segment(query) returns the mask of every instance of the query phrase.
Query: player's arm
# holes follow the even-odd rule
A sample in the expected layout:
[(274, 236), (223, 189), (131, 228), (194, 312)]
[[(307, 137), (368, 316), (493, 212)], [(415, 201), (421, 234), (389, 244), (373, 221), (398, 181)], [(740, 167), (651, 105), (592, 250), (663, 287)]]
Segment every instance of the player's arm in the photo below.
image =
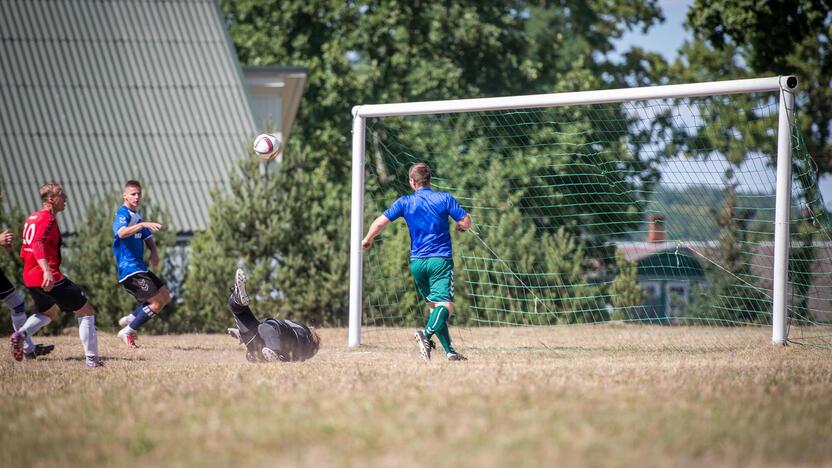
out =
[(0, 244), (6, 251), (11, 251), (13, 238), (13, 234), (8, 231), (9, 230), (4, 230), (0, 235)]
[(145, 238), (145, 242), (150, 252), (149, 261), (150, 265), (154, 267), (154, 268), (158, 266), (159, 262), (158, 250), (152, 237)]
[(56, 227), (54, 219), (46, 223), (37, 222), (35, 225), (35, 232), (32, 238), (31, 247), (32, 254), (43, 273), (43, 277), (41, 287), (44, 291), (48, 292), (54, 287), (54, 278), (46, 256), (46, 240), (49, 232)]
[(385, 215), (381, 215), (374, 220), (369, 229), (366, 235), (362, 241), (362, 246), (365, 250), (369, 249), (372, 245), (374, 240), (385, 228), (390, 222), (390, 221)]
[(461, 207), (456, 199), (452, 195), (448, 195), (447, 199), (448, 201), (448, 211), (451, 216), (456, 222), (456, 230), (460, 232), (464, 232), (470, 229), (472, 222), (470, 215)]
[(151, 222), (147, 221), (145, 222), (141, 222), (131, 226), (125, 226), (118, 229), (117, 232), (118, 237), (123, 239), (132, 236), (146, 228), (153, 232), (160, 230), (163, 226), (159, 223)]
[(464, 232), (470, 229), (472, 224), (472, 220), (470, 216), (471, 215), (466, 214), (462, 219), (457, 222), (456, 226), (456, 230), (460, 232)]

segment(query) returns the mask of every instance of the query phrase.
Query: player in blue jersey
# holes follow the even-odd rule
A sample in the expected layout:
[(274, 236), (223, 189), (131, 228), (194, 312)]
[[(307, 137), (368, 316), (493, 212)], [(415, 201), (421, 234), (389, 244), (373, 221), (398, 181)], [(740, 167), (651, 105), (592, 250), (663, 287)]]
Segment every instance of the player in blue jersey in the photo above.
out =
[(138, 210), (142, 197), (142, 188), (138, 181), (130, 180), (124, 185), (123, 197), (124, 203), (116, 212), (113, 227), (114, 240), (113, 248), (118, 270), (118, 281), (140, 304), (133, 312), (119, 320), (119, 324), (122, 328), (117, 335), (129, 348), (137, 348), (136, 339), (138, 329), (163, 309), (170, 301), (170, 294), (163, 281), (149, 270), (144, 258), (144, 249), (146, 244), (150, 251), (149, 262), (151, 266), (158, 267), (159, 257), (152, 233), (162, 228), (162, 224), (143, 220)]
[(447, 322), (453, 310), (454, 280), (454, 268), (448, 217), (453, 218), (457, 222), (456, 229), (462, 233), (471, 227), (471, 217), (450, 193), (432, 191), (430, 186), (431, 169), (426, 163), (417, 163), (410, 167), (408, 173), (410, 185), (414, 193), (400, 197), (380, 216), (374, 220), (362, 242), (362, 247), (367, 250), (372, 246), (374, 238), (380, 234), (389, 223), (404, 216), (411, 237), (410, 268), (419, 294), (429, 306), (429, 317), (424, 329), (417, 330), (416, 337), (421, 355), (426, 361), (430, 360), (431, 349), (436, 347), (431, 339), (435, 333), (444, 349), (448, 359), (454, 361), (467, 359), (452, 348)]

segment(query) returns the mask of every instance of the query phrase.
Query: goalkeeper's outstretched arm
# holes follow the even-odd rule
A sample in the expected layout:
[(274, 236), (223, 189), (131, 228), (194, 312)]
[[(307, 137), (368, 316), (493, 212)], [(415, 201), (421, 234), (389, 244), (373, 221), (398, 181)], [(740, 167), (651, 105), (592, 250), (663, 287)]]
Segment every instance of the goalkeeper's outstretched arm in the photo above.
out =
[(378, 236), (390, 222), (384, 215), (380, 215), (379, 217), (374, 220), (369, 229), (366, 235), (362, 241), (362, 245), (363, 249), (367, 250), (371, 247), (376, 236)]

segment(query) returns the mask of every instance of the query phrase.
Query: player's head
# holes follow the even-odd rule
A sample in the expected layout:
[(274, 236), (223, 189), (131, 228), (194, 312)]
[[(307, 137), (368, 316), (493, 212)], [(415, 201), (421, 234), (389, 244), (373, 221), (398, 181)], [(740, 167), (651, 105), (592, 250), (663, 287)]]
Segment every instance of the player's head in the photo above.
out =
[(44, 207), (56, 213), (64, 210), (66, 205), (67, 196), (60, 184), (53, 182), (48, 182), (40, 187), (39, 194)]
[(141, 184), (135, 180), (129, 180), (125, 183), (122, 196), (125, 204), (127, 207), (133, 210), (137, 209), (141, 202), (142, 192)]
[(432, 173), (430, 166), (425, 163), (416, 163), (410, 167), (408, 173), (410, 186), (416, 191), (420, 188), (429, 186)]

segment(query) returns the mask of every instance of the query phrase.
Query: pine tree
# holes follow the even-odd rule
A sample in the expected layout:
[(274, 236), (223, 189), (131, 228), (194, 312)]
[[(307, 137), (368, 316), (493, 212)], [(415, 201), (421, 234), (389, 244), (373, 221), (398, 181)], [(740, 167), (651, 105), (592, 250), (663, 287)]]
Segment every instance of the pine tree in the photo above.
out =
[[(197, 234), (192, 242), (185, 281), (184, 304), (180, 315), (186, 328), (203, 331), (220, 331), (231, 322), (226, 302), (236, 267), (244, 268), (249, 275), (248, 293), (257, 300), (254, 306), (259, 316), (277, 316), (297, 319), (316, 324), (329, 324), (346, 315), (348, 281), (345, 260), (337, 254), (346, 250), (347, 239), (339, 233), (347, 231), (348, 216), (331, 217), (329, 213), (344, 212), (350, 201), (344, 187), (327, 178), (327, 167), (311, 167), (297, 148), (287, 151), (280, 165), (267, 168), (252, 153), (238, 160), (237, 169), (231, 176), (228, 193), (214, 192), (212, 205), (209, 211), (210, 222), (206, 231)], [(311, 186), (311, 193), (299, 194)]]
[(751, 273), (750, 253), (743, 248), (748, 242), (749, 231), (747, 225), (753, 217), (749, 210), (737, 210), (737, 183), (734, 179), (732, 169), (727, 169), (726, 174), (727, 183), (723, 207), (719, 210), (715, 210), (714, 214), (719, 230), (718, 246), (715, 255), (715, 263), (719, 266), (707, 268), (706, 273), (708, 287), (699, 291), (701, 298), (692, 304), (692, 314), (700, 318), (712, 318), (736, 323), (763, 320), (763, 313), (770, 309), (770, 300), (757, 290), (754, 277)]
[(643, 291), (637, 281), (637, 266), (635, 262), (628, 261), (621, 250), (617, 250), (615, 257), (618, 274), (613, 281), (610, 288), (610, 294), (613, 305), (615, 309), (611, 317), (612, 320), (627, 320), (634, 316), (634, 309), (642, 304), (643, 298)]

